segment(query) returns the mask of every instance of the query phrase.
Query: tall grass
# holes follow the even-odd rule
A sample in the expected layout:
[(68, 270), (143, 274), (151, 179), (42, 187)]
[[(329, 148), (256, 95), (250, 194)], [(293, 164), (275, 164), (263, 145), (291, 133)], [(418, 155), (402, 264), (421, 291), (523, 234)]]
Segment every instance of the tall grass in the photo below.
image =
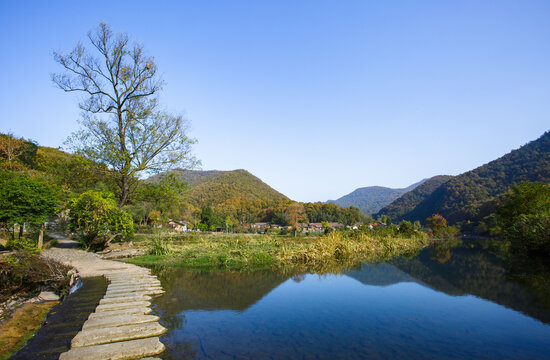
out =
[(192, 268), (211, 268), (226, 269), (259, 268), (273, 267), (280, 268), (294, 268), (303, 271), (328, 272), (339, 272), (365, 261), (375, 262), (385, 260), (394, 256), (414, 252), (428, 245), (428, 240), (425, 234), (410, 238), (380, 236), (359, 232), (334, 232), (316, 237), (298, 238), (280, 236), (235, 234), (224, 235), (218, 234), (175, 236), (166, 236), (153, 235), (147, 241), (147, 256), (135, 258), (128, 261), (138, 264), (157, 264), (161, 263)]
[(367, 261), (376, 262), (389, 259), (394, 256), (416, 252), (428, 245), (427, 236), (420, 235), (412, 238), (374, 236), (359, 232), (349, 233), (334, 232), (318, 238), (313, 242), (301, 244), (294, 248), (283, 248), (277, 257), (279, 264), (283, 266), (299, 267), (306, 271), (313, 270), (318, 272), (329, 271), (333, 272), (338, 269), (350, 268), (358, 263)]

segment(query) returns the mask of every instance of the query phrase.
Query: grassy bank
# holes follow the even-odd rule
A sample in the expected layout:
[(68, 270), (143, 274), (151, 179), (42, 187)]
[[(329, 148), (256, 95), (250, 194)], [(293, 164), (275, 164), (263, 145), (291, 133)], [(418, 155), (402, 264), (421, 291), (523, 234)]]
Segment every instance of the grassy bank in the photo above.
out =
[(60, 304), (57, 300), (52, 302), (38, 303), (29, 303), (16, 310), (14, 314), (8, 319), (0, 324), (0, 360), (8, 359), (11, 355), (21, 349), (25, 344), (40, 328), (46, 316), (54, 305)]
[(274, 267), (279, 268), (299, 269), (303, 271), (329, 272), (337, 272), (361, 262), (369, 261), (373, 262), (385, 260), (395, 256), (415, 252), (428, 245), (427, 237), (422, 234), (409, 238), (377, 236), (360, 232), (343, 233), (335, 232), (330, 234), (313, 237), (300, 237), (296, 238), (283, 236), (233, 234), (185, 235), (178, 236), (154, 235), (145, 240), (149, 255), (132, 258), (128, 262), (140, 265), (156, 265), (179, 266), (191, 269), (257, 269)]
[[(23, 299), (35, 296), (42, 290), (52, 290), (62, 295), (68, 291), (69, 278), (67, 275), (68, 267), (54, 261), (42, 258), (39, 251), (35, 249), (27, 249), (23, 250), (17, 250), (8, 256), (0, 257), (0, 303), (7, 303), (16, 298)], [(59, 302), (49, 302), (27, 303), (18, 308), (7, 306), (5, 311), (0, 318), (0, 360), (9, 358), (14, 352), (18, 351), (39, 328), (50, 309)]]

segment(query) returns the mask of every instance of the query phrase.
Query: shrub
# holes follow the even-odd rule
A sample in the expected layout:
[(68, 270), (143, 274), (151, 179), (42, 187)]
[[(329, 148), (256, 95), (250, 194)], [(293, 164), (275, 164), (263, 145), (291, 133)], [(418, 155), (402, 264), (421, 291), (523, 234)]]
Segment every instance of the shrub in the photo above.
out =
[(83, 245), (90, 249), (101, 249), (114, 240), (123, 240), (133, 236), (134, 231), (133, 222), (131, 216), (123, 210), (117, 207), (113, 194), (106, 192), (88, 191), (69, 201), (67, 208), (69, 209), (70, 225), (71, 230), (80, 233), (80, 237)]
[(173, 253), (172, 249), (169, 246), (166, 242), (161, 236), (155, 236), (148, 239), (147, 244), (147, 250), (148, 248), (147, 254), (150, 255), (169, 255)]

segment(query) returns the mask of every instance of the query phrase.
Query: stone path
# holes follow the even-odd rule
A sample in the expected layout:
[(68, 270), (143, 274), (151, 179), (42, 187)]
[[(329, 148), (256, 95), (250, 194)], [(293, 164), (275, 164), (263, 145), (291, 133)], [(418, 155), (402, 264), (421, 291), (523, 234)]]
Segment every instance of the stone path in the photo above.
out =
[(152, 360), (151, 356), (155, 356), (163, 352), (165, 347), (159, 340), (159, 336), (166, 332), (165, 328), (158, 323), (159, 317), (150, 314), (151, 296), (158, 295), (164, 293), (159, 280), (147, 269), (133, 265), (114, 261), (101, 259), (98, 255), (79, 250), (71, 249), (71, 240), (57, 236), (64, 248), (53, 248), (44, 252), (43, 257), (54, 259), (76, 269), (80, 277), (105, 276), (110, 282), (104, 297), (85, 323), (82, 329), (71, 341), (71, 349), (60, 356), (59, 360), (101, 360), (105, 359), (116, 360), (147, 359)]

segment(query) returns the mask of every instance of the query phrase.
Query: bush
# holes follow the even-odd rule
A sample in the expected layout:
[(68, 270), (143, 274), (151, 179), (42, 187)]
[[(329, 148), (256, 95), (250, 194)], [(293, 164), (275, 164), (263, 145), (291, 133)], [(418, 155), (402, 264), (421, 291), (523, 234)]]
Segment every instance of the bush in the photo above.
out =
[(27, 237), (20, 237), (18, 238), (12, 238), (8, 241), (6, 245), (7, 247), (15, 250), (19, 250), (33, 252), (38, 250), (36, 241)]
[(2, 259), (0, 259), (0, 303), (6, 300), (14, 294), (30, 295), (32, 293), (38, 291), (42, 287), (47, 287), (57, 291), (64, 288), (68, 285), (69, 278), (66, 275), (70, 268), (54, 261), (43, 258), (33, 252), (21, 251), (16, 254)]
[(133, 236), (134, 231), (133, 222), (131, 216), (123, 210), (117, 207), (113, 194), (105, 192), (88, 191), (69, 201), (67, 208), (69, 209), (70, 225), (71, 230), (79, 233), (83, 245), (90, 249), (101, 249), (114, 240), (123, 240)]
[(172, 249), (169, 246), (161, 236), (154, 236), (147, 241), (147, 250), (148, 248), (147, 254), (150, 255), (169, 255), (173, 253)]

